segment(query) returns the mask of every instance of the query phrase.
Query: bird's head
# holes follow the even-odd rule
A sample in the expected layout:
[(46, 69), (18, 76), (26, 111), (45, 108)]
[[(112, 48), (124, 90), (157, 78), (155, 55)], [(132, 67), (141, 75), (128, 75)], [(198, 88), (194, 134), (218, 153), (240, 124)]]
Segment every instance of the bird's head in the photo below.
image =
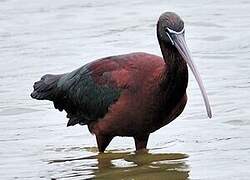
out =
[(172, 12), (164, 12), (160, 17), (157, 24), (157, 34), (160, 44), (163, 43), (166, 48), (176, 48), (179, 53), (188, 65), (195, 77), (199, 86), (204, 99), (207, 111), (208, 116), (211, 118), (212, 116), (211, 109), (205, 89), (202, 82), (201, 78), (197, 69), (191, 58), (191, 54), (186, 44), (184, 35), (185, 33), (184, 25), (184, 21), (176, 14)]
[(157, 28), (158, 38), (168, 45), (174, 45), (175, 41), (174, 43), (175, 35), (185, 34), (184, 33), (184, 23), (182, 19), (176, 14), (172, 12), (164, 12), (160, 17), (158, 21)]

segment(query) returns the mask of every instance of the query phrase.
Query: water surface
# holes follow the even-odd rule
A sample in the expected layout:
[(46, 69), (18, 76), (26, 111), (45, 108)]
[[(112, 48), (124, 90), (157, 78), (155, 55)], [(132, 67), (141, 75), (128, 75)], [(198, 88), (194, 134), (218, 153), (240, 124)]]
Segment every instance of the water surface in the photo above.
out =
[[(0, 142), (0, 175), (1, 179), (117, 179), (193, 179), (249, 179), (250, 173), (250, 121), (249, 117), (250, 67), (249, 59), (250, 51), (250, 2), (245, 0), (239, 1), (213, 1), (173, 1), (153, 1), (145, 0), (125, 1), (113, 0), (107, 1), (53, 0), (34, 1), (22, 0), (0, 0)], [(198, 86), (191, 75), (188, 90), (188, 104), (180, 117), (166, 127), (162, 128), (150, 136), (148, 147), (149, 152), (134, 153), (134, 144), (131, 138), (115, 138), (110, 145), (106, 154), (98, 155), (94, 138), (85, 127), (78, 126), (67, 128), (66, 114), (55, 111), (51, 102), (32, 100), (29, 95), (32, 90), (32, 84), (44, 74), (49, 73), (61, 73), (68, 72), (88, 62), (100, 57), (137, 51), (142, 51), (160, 55), (155, 32), (155, 26), (158, 16), (165, 11), (175, 11), (184, 19), (186, 28), (186, 40), (201, 74), (211, 102), (214, 117), (210, 120), (206, 116), (206, 112)]]

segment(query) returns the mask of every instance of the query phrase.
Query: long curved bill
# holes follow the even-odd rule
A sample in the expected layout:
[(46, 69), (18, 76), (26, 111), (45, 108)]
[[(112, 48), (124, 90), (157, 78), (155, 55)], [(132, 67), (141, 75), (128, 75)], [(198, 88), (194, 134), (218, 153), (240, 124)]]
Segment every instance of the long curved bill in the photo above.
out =
[(209, 102), (208, 97), (206, 92), (202, 81), (199, 73), (197, 69), (195, 64), (193, 62), (191, 58), (190, 52), (188, 48), (187, 47), (184, 36), (184, 32), (180, 33), (171, 33), (172, 41), (173, 44), (177, 49), (183, 58), (187, 63), (193, 73), (201, 91), (205, 104), (207, 112), (208, 117), (211, 118), (212, 116), (211, 108)]

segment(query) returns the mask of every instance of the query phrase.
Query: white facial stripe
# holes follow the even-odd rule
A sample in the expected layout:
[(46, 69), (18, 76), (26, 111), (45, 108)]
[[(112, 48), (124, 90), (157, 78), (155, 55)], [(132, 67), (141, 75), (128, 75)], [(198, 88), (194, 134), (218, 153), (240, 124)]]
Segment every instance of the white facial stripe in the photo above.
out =
[(169, 28), (167, 28), (170, 33), (176, 34), (178, 34), (176, 35), (181, 34), (185, 31), (184, 28), (179, 32), (177, 32)]
[(174, 44), (174, 42), (168, 33), (166, 33), (168, 36), (172, 44), (173, 46)]

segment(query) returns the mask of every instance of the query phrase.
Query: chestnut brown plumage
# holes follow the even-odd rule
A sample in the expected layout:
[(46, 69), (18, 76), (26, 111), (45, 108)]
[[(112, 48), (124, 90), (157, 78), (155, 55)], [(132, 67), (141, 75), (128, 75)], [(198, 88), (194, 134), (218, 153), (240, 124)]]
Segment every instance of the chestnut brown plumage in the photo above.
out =
[(204, 87), (195, 66), (192, 61), (184, 39), (184, 23), (179, 16), (171, 12), (166, 12), (160, 16), (157, 26), (157, 36), (163, 56), (163, 58), (158, 56), (145, 53), (134, 53), (103, 58), (90, 63), (76, 70), (69, 73), (58, 75), (46, 75), (42, 77), (40, 81), (36, 82), (31, 97), (36, 99), (53, 101), (56, 109), (65, 110), (69, 119), (67, 126), (71, 126), (76, 124), (87, 125), (91, 133), (95, 134), (99, 151), (103, 152), (114, 136), (132, 136), (135, 140), (136, 150), (146, 148), (148, 140), (150, 134), (174, 120), (183, 111), (187, 100), (186, 89), (188, 82), (188, 65), (194, 74), (202, 93), (209, 117), (211, 117), (211, 111)]

